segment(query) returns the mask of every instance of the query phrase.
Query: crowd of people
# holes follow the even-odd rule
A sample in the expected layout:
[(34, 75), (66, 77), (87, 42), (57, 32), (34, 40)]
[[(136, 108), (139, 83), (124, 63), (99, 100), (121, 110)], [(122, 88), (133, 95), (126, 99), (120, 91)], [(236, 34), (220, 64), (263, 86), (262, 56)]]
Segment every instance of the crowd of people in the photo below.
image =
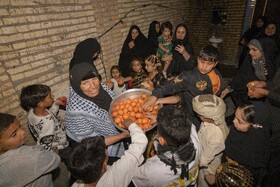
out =
[[(42, 84), (34, 84), (22, 88), (20, 98), (21, 106), (27, 113), (29, 130), (37, 142), (36, 146), (25, 146), (25, 132), (16, 117), (10, 114), (0, 113), (0, 169), (1, 173), (0, 186), (52, 186), (52, 171), (56, 169), (62, 160), (69, 171), (69, 184), (73, 187), (100, 186), (137, 186), (141, 187), (184, 186), (197, 187), (219, 186), (277, 186), (280, 182), (280, 71), (279, 38), (276, 22), (268, 22), (262, 15), (257, 23), (242, 36), (240, 43), (244, 48), (240, 55), (239, 68), (227, 87), (222, 76), (215, 67), (220, 61), (219, 49), (206, 43), (195, 57), (192, 45), (189, 41), (189, 31), (187, 25), (183, 23), (177, 25), (173, 33), (173, 25), (168, 21), (161, 23), (154, 21), (150, 24), (148, 38), (143, 34), (137, 25), (131, 26), (120, 53), (118, 64), (110, 69), (111, 80), (103, 81), (94, 63), (101, 50), (101, 46), (96, 39), (89, 38), (77, 44), (69, 65), (70, 92), (67, 103), (63, 98), (54, 99), (50, 87)], [(109, 111), (111, 102), (120, 94), (132, 88), (148, 89), (152, 93), (144, 102), (142, 109), (152, 123), (158, 123), (153, 133), (148, 136), (137, 124), (133, 118), (125, 119), (122, 123), (129, 132), (120, 132), (112, 123)], [(230, 97), (237, 108), (231, 116), (225, 116), (227, 106), (223, 100)], [(147, 146), (153, 146), (154, 155), (144, 156)], [(151, 113), (151, 108), (158, 104), (162, 105), (157, 115)], [(65, 118), (61, 119), (58, 114), (60, 109), (65, 107)], [(232, 119), (230, 123), (226, 119)]]

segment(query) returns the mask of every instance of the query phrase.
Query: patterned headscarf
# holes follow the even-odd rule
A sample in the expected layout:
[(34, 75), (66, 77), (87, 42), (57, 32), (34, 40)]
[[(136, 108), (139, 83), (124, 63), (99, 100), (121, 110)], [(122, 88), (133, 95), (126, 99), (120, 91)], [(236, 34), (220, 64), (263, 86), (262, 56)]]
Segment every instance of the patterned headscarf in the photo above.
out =
[(224, 138), (225, 140), (229, 132), (229, 130), (226, 124), (225, 119), (226, 106), (223, 100), (219, 97), (215, 95), (209, 94), (204, 94), (206, 95), (201, 95), (194, 97), (192, 101), (193, 109), (196, 113), (206, 118), (212, 119), (214, 121), (215, 125), (219, 126), (224, 136)]
[(252, 61), (252, 64), (255, 70), (255, 75), (261, 80), (266, 80), (266, 76), (268, 73), (267, 71), (265, 59), (264, 52), (263, 48), (261, 44), (257, 39), (254, 39), (250, 41), (248, 45), (252, 45), (258, 49), (262, 54), (262, 56), (258, 59)]

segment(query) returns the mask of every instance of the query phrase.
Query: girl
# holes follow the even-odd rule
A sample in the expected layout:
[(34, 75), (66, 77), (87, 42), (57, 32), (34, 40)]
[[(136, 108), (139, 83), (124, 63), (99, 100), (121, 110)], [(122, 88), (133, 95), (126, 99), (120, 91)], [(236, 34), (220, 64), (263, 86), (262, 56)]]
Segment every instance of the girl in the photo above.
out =
[[(130, 87), (129, 85), (129, 88), (140, 88), (142, 87), (141, 83), (146, 79), (147, 75), (147, 74), (144, 70), (142, 65), (143, 63), (142, 59), (140, 58), (134, 58), (131, 62), (132, 75), (131, 78), (132, 79), (131, 82), (132, 82)], [(130, 86), (130, 83), (129, 84)]]
[(172, 24), (168, 21), (163, 23), (162, 22), (161, 29), (162, 33), (160, 37), (158, 37), (158, 41), (159, 45), (158, 46), (157, 55), (160, 59), (165, 56), (168, 55), (172, 55), (172, 46), (173, 48), (172, 41)]
[(269, 111), (267, 106), (264, 102), (258, 101), (251, 101), (253, 102), (248, 102), (241, 106), (237, 108), (235, 113), (235, 117), (233, 121), (234, 125), (230, 127), (230, 131), (225, 142), (225, 146), (224, 161), (233, 162), (237, 163), (242, 165), (251, 171), (258, 184), (261, 185), (265, 175), (267, 174), (267, 168), (269, 160), (270, 136), (270, 122), (268, 122), (269, 118)]
[(142, 83), (143, 87), (148, 90), (152, 91), (154, 88), (158, 87), (158, 86), (163, 84), (165, 80), (164, 74), (162, 72), (162, 66), (159, 58), (155, 55), (150, 55), (145, 61), (146, 66), (145, 67), (148, 73), (147, 79)]
[(118, 95), (126, 90), (126, 87), (124, 83), (125, 83), (125, 79), (122, 76), (120, 70), (118, 66), (112, 66), (110, 72), (112, 79), (108, 80), (107, 82), (107, 86), (111, 89), (112, 89), (115, 94)]

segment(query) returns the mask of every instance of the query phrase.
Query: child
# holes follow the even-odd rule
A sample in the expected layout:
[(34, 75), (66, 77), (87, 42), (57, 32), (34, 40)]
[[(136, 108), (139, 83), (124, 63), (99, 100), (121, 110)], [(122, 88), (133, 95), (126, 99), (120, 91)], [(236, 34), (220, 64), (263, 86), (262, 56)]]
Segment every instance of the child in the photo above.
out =
[(189, 120), (183, 110), (181, 110), (175, 106), (171, 105), (163, 106), (159, 111), (157, 117), (158, 139), (158, 145), (156, 145), (157, 154), (147, 160), (144, 164), (140, 166), (132, 180), (135, 186), (152, 186), (156, 187), (169, 186), (195, 186), (198, 173), (198, 163), (200, 155), (200, 149), (197, 134), (195, 128)]
[(147, 139), (144, 133), (139, 126), (134, 123), (130, 119), (126, 119), (123, 123), (125, 127), (129, 130), (131, 137), (131, 143), (128, 150), (127, 150), (120, 160), (116, 161), (111, 167), (107, 168), (108, 152), (105, 144), (104, 137), (99, 136), (87, 138), (82, 141), (77, 147), (75, 147), (70, 157), (69, 168), (71, 172), (80, 182), (78, 181), (73, 184), (72, 187), (85, 186), (94, 186), (98, 187), (113, 186), (128, 186), (138, 167), (144, 160), (143, 156), (147, 143)]
[(146, 79), (147, 75), (148, 74), (144, 71), (143, 66), (143, 62), (141, 58), (134, 58), (131, 63), (132, 74), (132, 78), (131, 83), (132, 81), (132, 86), (129, 88), (140, 88), (142, 87), (141, 83)]
[(65, 128), (63, 122), (57, 114), (59, 110), (59, 105), (62, 104), (60, 101), (54, 103), (53, 95), (51, 94), (51, 90), (49, 86), (45, 85), (38, 84), (34, 84), (26, 87), (22, 89), (20, 97), (21, 102), (21, 106), (28, 112), (28, 118), (29, 128), (32, 134), (37, 140), (37, 144), (43, 146), (47, 150), (52, 150), (57, 152), (63, 159), (67, 159), (69, 155), (70, 147), (68, 147), (69, 143), (67, 139), (66, 134)]
[(53, 186), (52, 179), (52, 175), (50, 172), (57, 168), (60, 162), (59, 156), (52, 152), (44, 150), (42, 147), (36, 145), (34, 146), (27, 146), (23, 145), (26, 138), (24, 130), (15, 116), (8, 114), (0, 113), (0, 171), (1, 175), (0, 180), (0, 186)]
[(215, 174), (218, 167), (221, 163), (222, 152), (225, 148), (225, 140), (227, 136), (229, 131), (226, 124), (225, 120), (225, 116), (226, 106), (223, 100), (217, 96), (210, 94), (200, 95), (193, 98), (192, 102), (193, 106), (193, 110), (197, 113), (200, 118), (202, 122), (198, 134), (202, 151), (200, 159), (200, 167), (198, 185), (201, 187), (208, 187), (208, 184), (212, 186), (215, 182)]
[(125, 83), (125, 79), (122, 76), (120, 70), (118, 66), (112, 66), (110, 71), (112, 79), (111, 78), (108, 82), (107, 80), (107, 86), (111, 89), (112, 89), (115, 94), (118, 95), (126, 90), (126, 87), (124, 83)]
[(158, 37), (158, 41), (159, 45), (158, 46), (157, 55), (160, 59), (165, 56), (168, 55), (172, 55), (172, 47), (173, 49), (172, 40), (172, 24), (168, 21), (161, 24), (161, 32), (162, 32), (161, 36)]
[(207, 45), (200, 50), (197, 60), (198, 63), (196, 68), (188, 71), (184, 71), (178, 75), (175, 79), (168, 81), (163, 85), (155, 89), (152, 94), (145, 102), (143, 106), (145, 111), (149, 106), (153, 106), (158, 98), (161, 98), (167, 95), (172, 95), (179, 92), (183, 92), (185, 97), (186, 103), (186, 112), (193, 117), (193, 123), (199, 128), (200, 123), (194, 117), (192, 106), (192, 98), (198, 95), (205, 94), (211, 94), (220, 95), (221, 91), (222, 83), (222, 78), (219, 72), (215, 68), (218, 62), (219, 58), (219, 54), (218, 49), (211, 45)]
[(152, 90), (160, 85), (163, 85), (164, 81), (165, 83), (165, 78), (162, 72), (162, 65), (159, 59), (156, 55), (150, 55), (145, 61), (146, 66), (145, 67), (148, 73), (148, 75), (146, 81), (142, 82), (143, 87), (148, 90), (152, 91)]

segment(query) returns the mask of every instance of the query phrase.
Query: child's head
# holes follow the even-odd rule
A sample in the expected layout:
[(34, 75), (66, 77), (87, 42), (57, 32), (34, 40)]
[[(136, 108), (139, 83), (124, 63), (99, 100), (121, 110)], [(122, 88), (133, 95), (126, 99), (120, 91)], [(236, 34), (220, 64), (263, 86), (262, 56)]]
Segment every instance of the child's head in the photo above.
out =
[(226, 111), (226, 106), (223, 100), (219, 97), (215, 95), (210, 94), (206, 94), (204, 95), (199, 95), (193, 98), (192, 102), (193, 108), (193, 109), (198, 115), (202, 121), (206, 121), (214, 123), (217, 125), (220, 125), (225, 123), (225, 119), (224, 115)]
[(162, 33), (165, 37), (169, 37), (172, 36), (172, 31), (173, 27), (171, 23), (168, 21), (161, 24), (161, 29)]
[(12, 115), (3, 113), (0, 113), (0, 154), (1, 154), (9, 150), (18, 148), (19, 147), (25, 143), (25, 138), (26, 138), (24, 129), (22, 127), (16, 117)]
[(200, 50), (199, 55), (197, 59), (198, 63), (198, 67), (199, 71), (203, 74), (207, 74), (212, 71), (213, 68), (217, 65), (219, 58), (219, 52), (217, 48), (211, 45), (207, 45)]
[(98, 181), (106, 170), (107, 164), (108, 155), (107, 154), (105, 142), (103, 137), (99, 136), (95, 136), (97, 137), (92, 137), (84, 139), (83, 141), (74, 148), (70, 156), (69, 167), (70, 172), (73, 176), (87, 184), (94, 183)]
[(159, 140), (162, 141), (160, 140), (161, 136), (164, 140), (164, 143), (170, 146), (178, 147), (182, 145), (187, 144), (190, 140), (190, 135), (192, 123), (191, 122), (186, 115), (184, 111), (177, 107), (173, 105), (166, 105), (168, 106), (163, 106), (159, 111), (157, 117), (157, 124)]
[(143, 68), (143, 63), (142, 59), (137, 57), (137, 58), (132, 59), (131, 64), (131, 69), (132, 69), (134, 73), (138, 73), (142, 72)]
[(121, 72), (119, 66), (112, 66), (110, 71), (111, 75), (112, 78), (117, 79), (121, 76)]
[(24, 110), (29, 111), (32, 107), (33, 109), (35, 108), (39, 105), (43, 107), (48, 107), (52, 105), (53, 103), (53, 96), (52, 96), (50, 87), (46, 85), (38, 84), (34, 84), (23, 88), (20, 95), (21, 106), (22, 106)]
[[(248, 102), (237, 108), (235, 113), (235, 117), (233, 121), (235, 128), (239, 131), (243, 132), (247, 132), (251, 127), (258, 128), (262, 128), (262, 126), (256, 123), (256, 112), (254, 104), (252, 102)], [(265, 110), (265, 108), (262, 109)], [(261, 113), (260, 115), (262, 115)]]
[(145, 64), (146, 66), (145, 67), (148, 73), (150, 73), (154, 71), (160, 71), (158, 72), (162, 71), (163, 68), (159, 58), (155, 55), (150, 55), (147, 59), (146, 57)]

